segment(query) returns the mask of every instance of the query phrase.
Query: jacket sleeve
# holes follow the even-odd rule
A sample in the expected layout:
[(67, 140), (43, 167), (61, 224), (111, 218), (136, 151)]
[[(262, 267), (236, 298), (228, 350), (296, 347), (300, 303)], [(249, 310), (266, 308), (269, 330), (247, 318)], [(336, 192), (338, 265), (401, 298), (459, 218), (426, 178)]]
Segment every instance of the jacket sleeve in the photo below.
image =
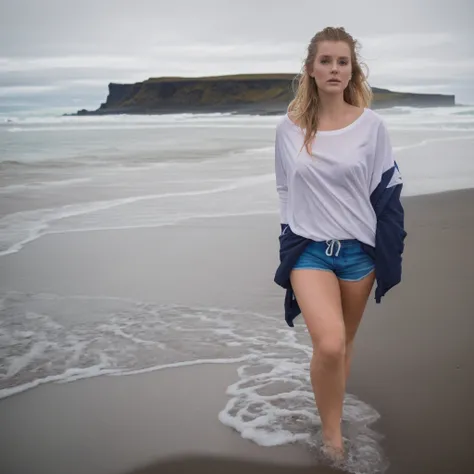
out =
[(374, 166), (370, 186), (372, 204), (377, 218), (375, 251), (374, 253), (376, 270), (377, 286), (375, 294), (376, 303), (379, 303), (381, 299), (390, 289), (401, 281), (402, 267), (402, 256), (404, 249), (404, 241), (407, 234), (404, 227), (404, 211), (401, 201), (401, 194), (403, 182), (399, 168), (394, 158), (389, 136), (385, 125), (382, 121), (378, 129), (375, 149)]
[(284, 154), (282, 141), (281, 130), (277, 127), (275, 139), (275, 168), (276, 186), (279, 202), (279, 210), (281, 227), (284, 228), (288, 222), (287, 217), (287, 202), (288, 196), (287, 177), (284, 160)]

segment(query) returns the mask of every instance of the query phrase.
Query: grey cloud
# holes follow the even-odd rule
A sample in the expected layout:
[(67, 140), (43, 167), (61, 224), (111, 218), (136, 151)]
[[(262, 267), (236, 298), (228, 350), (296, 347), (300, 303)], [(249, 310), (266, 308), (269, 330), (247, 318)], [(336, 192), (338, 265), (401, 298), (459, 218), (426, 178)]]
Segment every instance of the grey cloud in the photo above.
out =
[(107, 53), (133, 51), (154, 44), (187, 44), (206, 41), (214, 42), (290, 41), (307, 42), (318, 29), (328, 25), (343, 25), (357, 36), (403, 32), (471, 31), (470, 21), (474, 8), (468, 0), (453, 0), (449, 2), (434, 0), (399, 0), (395, 2), (381, 2), (377, 0), (342, 1), (330, 3), (325, 1), (305, 0), (277, 3), (273, 0), (199, 0), (164, 1), (158, 0), (100, 0), (83, 0), (79, 2), (68, 0), (3, 0), (0, 28), (0, 55), (48, 55), (54, 53), (102, 52)]
[(171, 75), (191, 76), (248, 72), (297, 72), (300, 68), (307, 43), (316, 31), (327, 25), (345, 26), (348, 31), (361, 40), (363, 56), (369, 67), (371, 84), (386, 87), (418, 88), (422, 84), (439, 91), (449, 90), (474, 99), (474, 87), (470, 85), (474, 61), (474, 35), (470, 24), (474, 15), (474, 4), (468, 0), (427, 0), (387, 2), (368, 0), (330, 2), (313, 0), (300, 0), (278, 3), (273, 0), (178, 0), (174, 2), (155, 0), (81, 0), (0, 0), (0, 89), (13, 92), (10, 100), (23, 100), (23, 95), (32, 98), (30, 87), (53, 86), (56, 93), (47, 89), (37, 91), (41, 101), (53, 96), (58, 100), (71, 101), (75, 96), (99, 98), (109, 82), (135, 82), (154, 76)]

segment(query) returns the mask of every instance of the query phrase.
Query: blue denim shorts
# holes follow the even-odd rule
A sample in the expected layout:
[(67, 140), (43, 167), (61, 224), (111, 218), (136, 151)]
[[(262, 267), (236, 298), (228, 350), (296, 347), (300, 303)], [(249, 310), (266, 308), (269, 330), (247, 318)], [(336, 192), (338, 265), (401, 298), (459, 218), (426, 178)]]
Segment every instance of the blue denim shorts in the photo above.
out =
[(314, 269), (328, 271), (332, 271), (339, 279), (347, 281), (358, 281), (369, 275), (376, 268), (373, 259), (363, 249), (361, 243), (357, 240), (351, 239), (349, 240), (334, 240), (311, 242), (300, 256), (293, 269)]

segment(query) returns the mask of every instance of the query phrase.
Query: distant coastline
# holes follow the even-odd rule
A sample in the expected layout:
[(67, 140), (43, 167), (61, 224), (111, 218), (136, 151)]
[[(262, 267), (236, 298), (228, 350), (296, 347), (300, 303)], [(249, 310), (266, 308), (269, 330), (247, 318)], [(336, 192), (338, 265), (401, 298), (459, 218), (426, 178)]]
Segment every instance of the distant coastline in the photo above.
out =
[[(72, 114), (64, 114), (77, 116), (94, 115), (138, 114), (145, 115), (179, 113), (225, 113), (267, 115), (284, 114), (293, 96), (292, 84), (296, 76), (291, 74), (250, 74), (244, 75), (219, 76), (190, 78), (184, 77), (171, 77), (151, 78), (142, 82), (127, 84), (109, 83), (108, 88), (108, 95), (105, 102), (96, 110), (80, 110)], [(409, 93), (392, 91), (373, 87), (374, 98), (372, 108), (388, 108), (398, 106), (424, 107), (443, 106), (455, 106), (455, 95)]]

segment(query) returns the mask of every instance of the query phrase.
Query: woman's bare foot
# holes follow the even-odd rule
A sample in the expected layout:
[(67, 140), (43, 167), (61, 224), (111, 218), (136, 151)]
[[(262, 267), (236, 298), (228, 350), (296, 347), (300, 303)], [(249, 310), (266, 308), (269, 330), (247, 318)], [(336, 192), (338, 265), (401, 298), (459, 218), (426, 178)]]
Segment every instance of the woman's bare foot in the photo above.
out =
[(335, 462), (339, 462), (344, 461), (344, 448), (338, 448), (328, 445), (324, 445), (322, 449), (324, 455), (328, 457), (331, 461)]
[(343, 441), (341, 436), (330, 439), (323, 437), (323, 447), (322, 449), (324, 454), (332, 461), (340, 462), (344, 460), (344, 446)]

